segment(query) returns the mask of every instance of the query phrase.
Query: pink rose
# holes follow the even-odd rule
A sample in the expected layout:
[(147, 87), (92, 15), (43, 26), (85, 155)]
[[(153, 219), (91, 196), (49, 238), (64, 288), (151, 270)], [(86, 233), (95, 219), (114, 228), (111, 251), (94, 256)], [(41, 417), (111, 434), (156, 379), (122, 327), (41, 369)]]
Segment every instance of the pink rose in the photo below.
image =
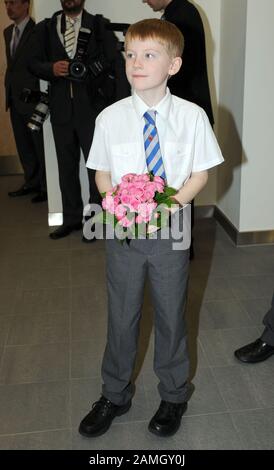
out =
[(112, 214), (114, 214), (115, 208), (114, 198), (111, 196), (107, 196), (103, 199), (102, 204), (103, 209)]
[(130, 221), (126, 216), (124, 217), (120, 220), (119, 221), (118, 223), (124, 227), (127, 228), (131, 227), (134, 223), (135, 222), (135, 218), (132, 218)]
[(118, 220), (120, 220), (124, 218), (127, 212), (127, 211), (126, 207), (121, 204), (118, 204), (115, 210), (115, 215)]

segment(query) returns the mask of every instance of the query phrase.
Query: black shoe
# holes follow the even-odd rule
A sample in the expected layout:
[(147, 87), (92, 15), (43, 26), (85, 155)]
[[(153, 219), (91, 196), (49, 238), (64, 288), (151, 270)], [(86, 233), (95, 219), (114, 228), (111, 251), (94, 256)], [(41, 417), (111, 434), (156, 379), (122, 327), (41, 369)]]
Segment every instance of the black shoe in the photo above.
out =
[(254, 342), (247, 345), (235, 351), (234, 354), (239, 361), (246, 363), (255, 363), (260, 362), (265, 360), (274, 354), (274, 346), (268, 345), (267, 343), (263, 342), (261, 337)]
[(71, 232), (79, 230), (82, 230), (82, 224), (80, 221), (80, 223), (72, 225), (63, 225), (56, 229), (54, 232), (50, 233), (49, 237), (54, 240), (56, 240), (68, 236)]
[(44, 191), (40, 191), (36, 196), (31, 199), (31, 202), (34, 203), (38, 203), (47, 201), (47, 193)]
[(161, 437), (165, 437), (174, 435), (180, 427), (182, 415), (184, 414), (187, 408), (187, 402), (179, 403), (173, 403), (162, 400), (158, 410), (151, 420), (148, 427), (149, 431)]
[(81, 422), (79, 428), (79, 433), (86, 437), (97, 437), (103, 434), (108, 430), (111, 425), (112, 421), (116, 416), (120, 416), (126, 413), (130, 409), (131, 405), (131, 401), (124, 405), (120, 406), (114, 404), (103, 396), (102, 396), (99, 401), (95, 402), (92, 407), (92, 409), (89, 413)]
[(26, 195), (37, 192), (37, 188), (28, 187), (24, 186), (22, 186), (19, 190), (13, 191), (8, 193), (9, 196), (14, 198), (17, 197), (25, 196)]

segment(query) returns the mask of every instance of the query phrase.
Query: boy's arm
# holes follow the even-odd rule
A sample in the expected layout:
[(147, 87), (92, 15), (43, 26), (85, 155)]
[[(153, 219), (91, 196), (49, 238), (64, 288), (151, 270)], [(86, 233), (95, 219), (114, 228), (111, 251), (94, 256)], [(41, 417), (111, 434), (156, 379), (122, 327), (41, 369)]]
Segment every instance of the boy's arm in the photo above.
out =
[(179, 203), (182, 206), (191, 202), (195, 197), (203, 188), (206, 184), (208, 179), (208, 170), (193, 173), (185, 185), (181, 187), (177, 194), (173, 198), (175, 201), (175, 203)]
[(100, 193), (104, 193), (111, 190), (113, 186), (111, 180), (111, 174), (110, 172), (102, 171), (96, 171), (95, 177), (95, 181), (98, 189)]

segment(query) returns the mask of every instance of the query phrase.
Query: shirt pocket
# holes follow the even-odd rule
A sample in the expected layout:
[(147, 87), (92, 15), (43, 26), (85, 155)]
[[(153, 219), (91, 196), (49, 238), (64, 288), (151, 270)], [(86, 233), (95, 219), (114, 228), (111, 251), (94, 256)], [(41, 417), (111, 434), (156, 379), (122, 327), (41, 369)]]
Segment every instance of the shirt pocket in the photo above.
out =
[(118, 179), (128, 173), (142, 173), (144, 170), (144, 165), (145, 161), (142, 148), (139, 143), (123, 143), (121, 144), (115, 144), (111, 146), (110, 150), (111, 154), (112, 170), (115, 174)]
[(183, 185), (186, 179), (188, 179), (191, 174), (192, 168), (193, 163), (192, 150), (191, 144), (182, 144), (171, 142), (166, 142), (165, 146), (164, 161), (165, 168), (169, 184), (174, 186), (178, 188)]

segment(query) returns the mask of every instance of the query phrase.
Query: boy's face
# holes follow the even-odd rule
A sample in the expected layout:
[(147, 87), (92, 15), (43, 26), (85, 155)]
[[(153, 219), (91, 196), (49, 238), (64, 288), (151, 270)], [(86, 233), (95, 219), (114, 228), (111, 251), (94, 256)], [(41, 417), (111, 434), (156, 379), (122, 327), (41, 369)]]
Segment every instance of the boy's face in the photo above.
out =
[(159, 96), (160, 100), (165, 95), (166, 89), (166, 85), (168, 77), (177, 73), (181, 65), (181, 58), (178, 57), (174, 59), (170, 58), (165, 47), (155, 39), (151, 39), (141, 40), (137, 38), (128, 42), (126, 49), (126, 73), (129, 82), (135, 91), (141, 96), (148, 95), (148, 93), (154, 96)]

